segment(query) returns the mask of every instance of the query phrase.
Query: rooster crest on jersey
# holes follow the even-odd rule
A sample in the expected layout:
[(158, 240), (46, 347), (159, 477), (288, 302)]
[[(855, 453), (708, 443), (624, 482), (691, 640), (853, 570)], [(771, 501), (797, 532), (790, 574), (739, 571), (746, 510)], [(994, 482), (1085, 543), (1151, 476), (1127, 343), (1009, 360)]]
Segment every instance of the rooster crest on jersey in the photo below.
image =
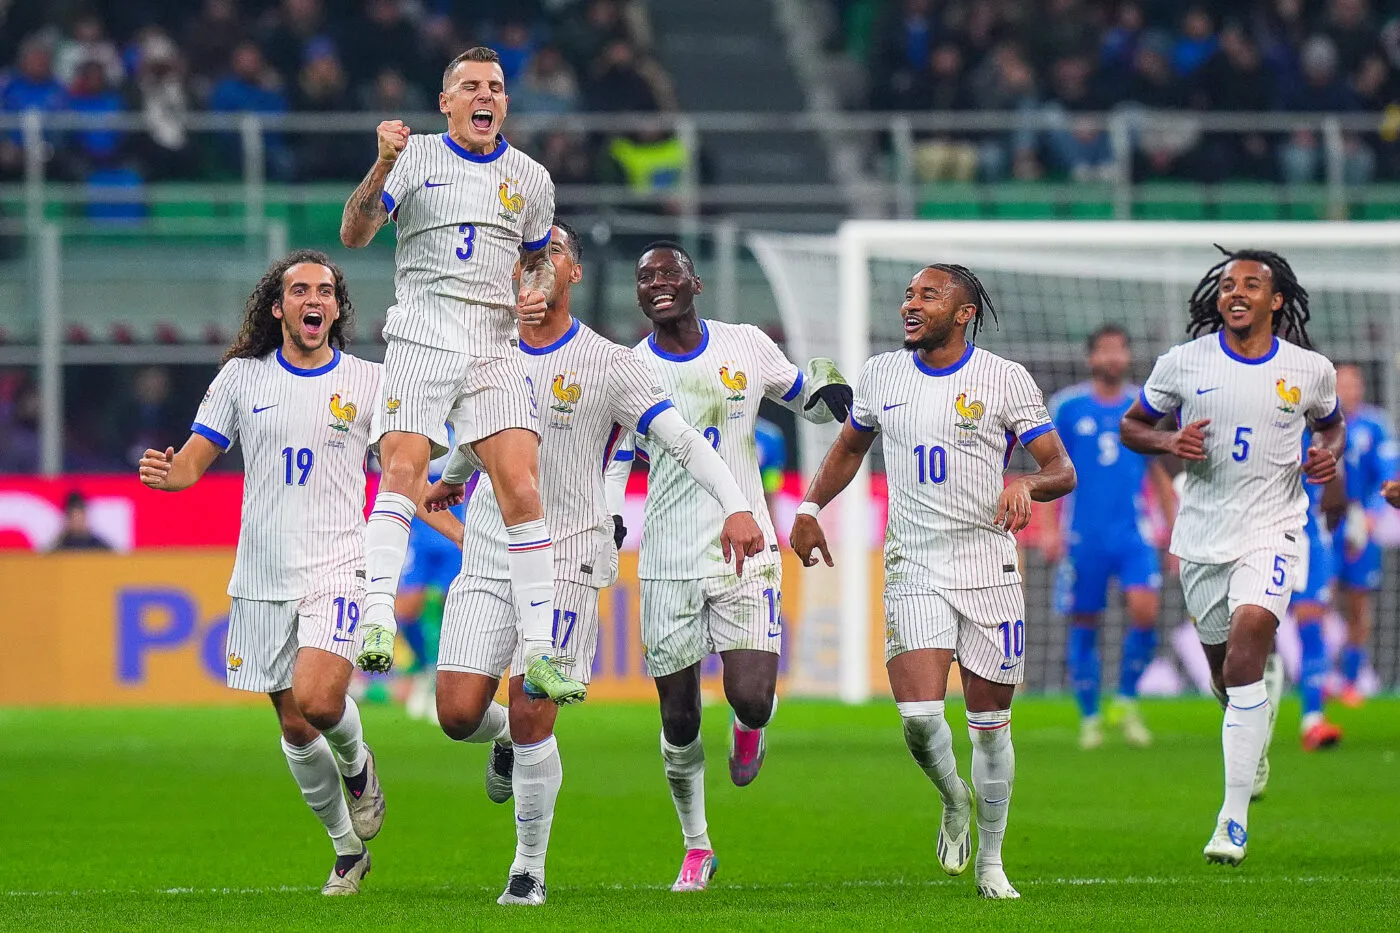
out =
[(1294, 413), (1301, 400), (1302, 395), (1301, 388), (1297, 386), (1289, 386), (1286, 378), (1282, 377), (1276, 381), (1276, 393), (1283, 403), (1278, 406), (1278, 410), (1288, 413)]
[(230, 671), (236, 671), (242, 667), (243, 659), (234, 652), (229, 652), (227, 662), (227, 666)]
[(960, 420), (955, 423), (957, 427), (966, 431), (976, 431), (978, 421), (984, 417), (985, 407), (981, 401), (968, 401), (969, 392), (962, 392), (954, 400), (955, 410)]
[(341, 403), (341, 394), (335, 393), (330, 397), (329, 406), (330, 411), (335, 421), (329, 425), (332, 429), (341, 432), (348, 432), (352, 423), (357, 416), (357, 406), (352, 402)]
[(580, 401), (582, 391), (578, 381), (567, 382), (565, 374), (559, 373), (554, 377), (551, 387), (551, 392), (556, 402), (549, 407), (554, 411), (566, 416), (574, 414), (574, 406)]
[(508, 178), (499, 185), (498, 196), (504, 210), (500, 215), (502, 219), (512, 223), (518, 221), (520, 212), (524, 209), (526, 202), (525, 198), (519, 193), (511, 193), (510, 186), (520, 184), (517, 180)]

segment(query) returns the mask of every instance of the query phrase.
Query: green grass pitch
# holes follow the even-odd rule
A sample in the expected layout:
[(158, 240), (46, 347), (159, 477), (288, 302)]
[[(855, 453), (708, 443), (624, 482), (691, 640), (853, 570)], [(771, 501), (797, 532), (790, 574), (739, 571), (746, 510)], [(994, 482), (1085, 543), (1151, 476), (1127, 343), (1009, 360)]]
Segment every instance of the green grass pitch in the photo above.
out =
[[(1400, 890), (1400, 699), (1376, 700), (1360, 711), (1337, 711), (1348, 738), (1336, 751), (1304, 755), (1296, 744), (1297, 706), (1290, 702), (1281, 713), (1269, 795), (1252, 810), (1249, 859), (1238, 869), (1207, 866), (1200, 855), (1221, 797), (1220, 713), (1210, 700), (1146, 703), (1157, 744), (1137, 752), (1112, 739), (1099, 753), (1077, 751), (1075, 714), (1069, 700), (1029, 697), (1018, 702), (1013, 722), (1018, 764), (1004, 861), (1024, 899), (994, 904), (977, 900), (970, 873), (951, 880), (938, 871), (932, 848), (939, 808), (935, 792), (904, 750), (896, 712), (888, 702), (853, 708), (817, 703), (785, 702), (772, 726), (764, 773), (749, 789), (732, 787), (725, 764), (727, 716), (723, 707), (706, 707), (709, 821), (721, 865), (711, 891), (688, 896), (668, 893), (683, 852), (657, 749), (658, 715), (650, 706), (589, 705), (564, 710), (559, 731), (565, 772), (549, 863), (549, 905), (540, 911), (495, 906), (514, 847), (511, 810), (488, 803), (481, 786), (485, 749), (451, 743), (432, 727), (383, 708), (366, 708), (364, 721), (389, 795), (386, 828), (372, 844), (375, 866), (359, 898), (325, 899), (316, 894), (334, 859), (328, 839), (301, 801), (280, 753), (271, 710), (0, 711), (0, 929), (537, 930), (635, 929), (841, 930), (1194, 929), (1249, 930), (1394, 929)], [(970, 755), (960, 707), (950, 703), (961, 771), (967, 775)]]

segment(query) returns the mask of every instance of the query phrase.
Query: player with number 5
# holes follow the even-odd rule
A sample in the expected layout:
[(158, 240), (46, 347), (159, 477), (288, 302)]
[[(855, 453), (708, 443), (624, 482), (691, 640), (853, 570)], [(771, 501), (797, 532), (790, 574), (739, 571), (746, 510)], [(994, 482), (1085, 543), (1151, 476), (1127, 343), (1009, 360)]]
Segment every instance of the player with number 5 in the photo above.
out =
[[(245, 470), (241, 526), (229, 593), (232, 598), (226, 646), (227, 682), (234, 689), (268, 693), (281, 725), (283, 752), (303, 797), (330, 834), (338, 858), (322, 894), (355, 895), (371, 864), (364, 842), (378, 834), (386, 810), (373, 755), (363, 740), (359, 711), (347, 691), (359, 647), (364, 594), (365, 462), (382, 367), (342, 351), (354, 312), (342, 272), (322, 253), (302, 249), (271, 265), (247, 301), (241, 331), (199, 407), (191, 436), (179, 452), (147, 450), (139, 464), (140, 481), (152, 489), (175, 492), (188, 488), (236, 441), (243, 445)], [(454, 541), (461, 542), (461, 524), (447, 512), (423, 517)]]
[[(1302, 553), (1308, 499), (1301, 480), (1318, 485), (1334, 484), (1335, 497), (1346, 502), (1340, 465), (1347, 432), (1336, 394), (1334, 365), (1310, 348), (1308, 295), (1284, 257), (1266, 250), (1222, 251), (1226, 258), (1208, 271), (1191, 297), (1189, 331), (1196, 338), (1159, 356), (1139, 398), (1123, 417), (1120, 428), (1124, 446), (1146, 455), (1170, 454), (1183, 461), (1185, 476), (1170, 549), (1179, 559), (1185, 601), (1210, 664), (1215, 692), (1225, 710), (1222, 734), (1225, 782), (1224, 802), (1203, 856), (1210, 862), (1237, 866), (1246, 856), (1249, 803), (1272, 730), (1277, 700), (1266, 684), (1266, 669), (1278, 624), (1294, 595), (1296, 565)], [(1313, 428), (1313, 443), (1302, 463), (1299, 456), (1305, 427)]]
[[(905, 348), (875, 356), (865, 364), (856, 387), (852, 412), (814, 478), (792, 528), (791, 545), (806, 566), (814, 565), (816, 549), (832, 564), (817, 514), (850, 483), (878, 433), (882, 436), (890, 503), (885, 546), (886, 665), (909, 751), (937, 788), (944, 807), (936, 854), (945, 873), (961, 875), (971, 859), (972, 793), (958, 774), (944, 705), (951, 662), (959, 662), (973, 748), (971, 772), (979, 830), (975, 877), (980, 896), (997, 899), (1020, 897), (1004, 871), (1001, 852), (1014, 776), (1010, 721), (1015, 686), (1024, 680), (1025, 608), (1015, 535), (1029, 524), (1032, 501), (1049, 502), (1073, 491), (1077, 476), (1035, 382), (1024, 367), (971, 344), (986, 314), (997, 314), (979, 279), (964, 266), (935, 263), (914, 275), (900, 309)], [(1040, 468), (1005, 485), (1003, 474), (1018, 440)]]

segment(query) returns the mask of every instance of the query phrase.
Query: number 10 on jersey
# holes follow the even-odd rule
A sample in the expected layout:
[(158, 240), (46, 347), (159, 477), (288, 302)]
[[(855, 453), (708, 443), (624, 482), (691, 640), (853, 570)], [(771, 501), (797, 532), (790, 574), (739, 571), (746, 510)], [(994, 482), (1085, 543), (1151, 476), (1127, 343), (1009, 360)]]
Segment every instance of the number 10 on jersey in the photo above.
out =
[(943, 484), (947, 477), (947, 454), (946, 449), (940, 446), (917, 445), (914, 449), (918, 479), (920, 485), (930, 481), (934, 484)]

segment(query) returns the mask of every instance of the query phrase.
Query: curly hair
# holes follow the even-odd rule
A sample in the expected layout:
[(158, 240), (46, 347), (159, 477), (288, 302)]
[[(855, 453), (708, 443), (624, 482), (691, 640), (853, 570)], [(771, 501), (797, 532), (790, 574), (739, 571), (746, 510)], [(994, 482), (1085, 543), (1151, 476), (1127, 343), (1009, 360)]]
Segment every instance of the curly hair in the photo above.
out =
[(1187, 330), (1192, 337), (1223, 330), (1224, 320), (1218, 308), (1221, 277), (1226, 266), (1237, 260), (1257, 261), (1270, 269), (1274, 291), (1283, 297), (1282, 307), (1273, 314), (1272, 331), (1307, 349), (1313, 347), (1306, 326), (1310, 319), (1309, 296), (1307, 290), (1299, 283), (1291, 266), (1279, 253), (1255, 249), (1231, 250), (1215, 245), (1225, 258), (1210, 269), (1197, 285), (1188, 303), (1189, 319)]
[(983, 325), (984, 312), (989, 312), (994, 323), (999, 327), (997, 312), (983, 284), (977, 276), (968, 268), (959, 264), (941, 263), (934, 263), (923, 267), (927, 270), (936, 270), (946, 272), (967, 293), (968, 303), (975, 305), (976, 311), (969, 329), (974, 340)]
[(283, 300), (285, 275), (293, 266), (303, 263), (318, 264), (332, 271), (339, 314), (329, 331), (328, 341), (334, 348), (343, 348), (354, 322), (354, 310), (342, 270), (324, 252), (302, 249), (294, 251), (271, 265), (258, 282), (245, 304), (243, 321), (238, 336), (223, 356), (222, 363), (237, 358), (256, 358), (264, 356), (282, 345), (284, 339), (281, 320), (272, 315), (273, 305)]

